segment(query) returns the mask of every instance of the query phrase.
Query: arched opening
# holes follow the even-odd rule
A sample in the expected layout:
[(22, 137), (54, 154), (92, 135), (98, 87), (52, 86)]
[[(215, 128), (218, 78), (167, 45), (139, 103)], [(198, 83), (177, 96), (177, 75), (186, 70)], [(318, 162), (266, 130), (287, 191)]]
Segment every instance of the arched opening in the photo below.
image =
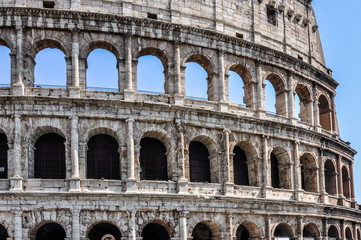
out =
[(353, 238), (351, 230), (348, 226), (345, 231), (345, 238), (346, 236), (345, 240), (352, 240)]
[(351, 197), (350, 190), (350, 183), (351, 179), (350, 179), (348, 171), (346, 167), (344, 165), (342, 168), (342, 182), (343, 190), (343, 194), (346, 198), (350, 198)]
[(301, 169), (301, 177), (302, 189), (309, 192), (318, 192), (318, 184), (317, 173), (318, 169), (316, 165), (316, 162), (314, 158), (311, 154), (305, 154), (302, 155), (300, 159)]
[(252, 77), (248, 69), (244, 66), (240, 64), (232, 66), (229, 71), (228, 83), (229, 95), (229, 102), (236, 103), (250, 108), (254, 107), (254, 102), (253, 98), (254, 96), (254, 92), (252, 80)]
[(193, 182), (211, 182), (210, 173), (210, 167), (209, 154), (208, 150), (204, 144), (200, 142), (196, 141), (192, 141), (189, 146), (189, 153), (190, 175), (190, 181)]
[(206, 57), (202, 55), (197, 54), (192, 56), (186, 61), (185, 78), (185, 84), (186, 96), (193, 98), (199, 98), (205, 100), (210, 100), (215, 101), (215, 87), (213, 81), (213, 67), (210, 61)]
[(279, 172), (279, 167), (278, 160), (275, 154), (272, 151), (271, 156), (271, 183), (273, 188), (278, 188), (280, 187)]
[(7, 240), (9, 236), (8, 235), (6, 228), (2, 225), (0, 223), (0, 240)]
[(156, 240), (154, 239), (161, 240), (169, 240), (170, 238), (168, 233), (165, 227), (157, 223), (148, 223), (144, 228), (141, 235), (142, 236), (142, 240)]
[(10, 49), (5, 46), (1, 46), (1, 41), (0, 44), (0, 63), (1, 61), (0, 68), (0, 73), (1, 71), (0, 80), (0, 87), (10, 87), (11, 83), (11, 62), (10, 53), (11, 53)]
[(264, 91), (265, 93), (265, 97), (266, 111), (272, 112), (277, 114), (280, 115), (286, 116), (287, 114), (287, 93), (286, 93), (284, 84), (282, 80), (278, 75), (274, 74), (269, 74), (271, 75), (268, 75), (265, 81), (265, 87)]
[(34, 73), (34, 87), (57, 88), (66, 88), (67, 84), (66, 67), (65, 55), (63, 51), (62, 51), (57, 48), (45, 48), (37, 53), (35, 60), (36, 63)]
[(324, 95), (321, 95), (319, 98), (319, 120), (321, 127), (329, 131), (333, 130), (332, 129), (331, 124), (331, 115), (332, 111), (330, 107), (330, 105), (327, 99)]
[(0, 133), (0, 179), (6, 179), (8, 176), (8, 148), (9, 150), (7, 138), (5, 134), (4, 133)]
[(280, 223), (276, 228), (274, 232), (274, 239), (277, 240), (290, 240), (293, 236), (293, 230), (291, 226), (285, 223)]
[(122, 236), (122, 235), (119, 229), (114, 225), (110, 223), (105, 222), (101, 222), (93, 226), (90, 230), (88, 234), (88, 239), (91, 240), (120, 240)]
[(337, 194), (336, 181), (336, 173), (334, 165), (332, 161), (330, 160), (326, 160), (324, 168), (325, 172), (325, 189), (327, 193), (333, 195)]
[(236, 240), (248, 240), (250, 238), (250, 234), (245, 226), (241, 225), (240, 225), (237, 230), (236, 235)]
[(312, 104), (311, 95), (307, 87), (301, 84), (298, 84), (295, 90), (296, 93), (295, 98), (295, 105), (297, 116), (302, 122), (312, 123)]
[(65, 138), (57, 134), (53, 133), (47, 133), (38, 138), (35, 144), (35, 148), (34, 171), (34, 178), (53, 179), (65, 179), (66, 174), (65, 161), (65, 144), (64, 146)]
[(63, 240), (66, 238), (66, 234), (65, 231), (61, 225), (57, 223), (52, 223), (54, 222), (45, 224), (42, 226), (37, 230), (35, 240), (50, 240), (48, 239), (57, 240)]
[(316, 240), (320, 235), (319, 229), (318, 229), (317, 225), (313, 224), (314, 223), (310, 223), (306, 225), (303, 230), (303, 239), (306, 240)]
[(137, 86), (138, 92), (153, 93), (153, 94), (164, 93), (169, 93), (168, 84), (168, 62), (167, 57), (164, 52), (158, 49), (154, 48), (145, 48), (140, 51), (138, 59), (137, 70)]
[(335, 240), (339, 239), (339, 233), (337, 228), (333, 225), (329, 227), (327, 237), (328, 235), (328, 240)]
[(166, 148), (162, 142), (155, 138), (146, 137), (141, 140), (140, 145), (141, 146), (140, 153), (140, 165), (141, 171), (140, 176), (141, 180), (168, 180), (168, 170), (167, 163)]
[(118, 72), (117, 65), (118, 63), (115, 55), (110, 51), (102, 48), (98, 48), (94, 46), (94, 50), (90, 52), (87, 58), (86, 81), (86, 88), (92, 90), (106, 91), (115, 92), (119, 90), (118, 83)]
[(249, 186), (248, 169), (247, 161), (247, 157), (245, 151), (241, 148), (238, 146), (236, 146), (233, 151), (233, 156), (234, 176), (234, 183), (237, 185), (244, 185)]
[(120, 166), (119, 145), (117, 141), (112, 137), (108, 135), (102, 134), (91, 137), (88, 143), (87, 160), (87, 177), (90, 179), (120, 179)]
[(213, 236), (212, 233), (211, 229), (205, 224), (203, 223), (198, 223), (194, 228), (192, 232), (192, 234), (193, 240), (211, 240)]

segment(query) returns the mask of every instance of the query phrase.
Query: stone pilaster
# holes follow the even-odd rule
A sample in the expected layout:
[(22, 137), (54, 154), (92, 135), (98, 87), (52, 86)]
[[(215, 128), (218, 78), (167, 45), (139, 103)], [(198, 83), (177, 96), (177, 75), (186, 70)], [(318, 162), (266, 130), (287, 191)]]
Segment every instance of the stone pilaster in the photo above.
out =
[(73, 209), (72, 214), (72, 240), (80, 240), (80, 211), (77, 209)]
[(80, 80), (80, 74), (79, 55), (79, 31), (75, 29), (72, 33), (72, 56), (71, 60), (72, 72), (71, 70), (72, 76), (72, 82), (71, 86), (69, 90), (69, 97), (80, 97), (80, 90), (79, 86)]
[(23, 191), (23, 185), (22, 180), (23, 180), (22, 176), (21, 161), (21, 154), (22, 150), (21, 145), (21, 133), (22, 135), (21, 128), (21, 115), (17, 113), (15, 114), (14, 115), (14, 138), (13, 153), (14, 171), (14, 175), (10, 180), (10, 190), (13, 191)]
[(186, 176), (185, 171), (186, 173), (185, 162), (186, 158), (185, 157), (185, 143), (184, 136), (185, 128), (184, 124), (179, 121), (178, 121), (176, 127), (177, 125), (178, 137), (178, 152), (177, 150), (178, 155), (177, 158), (178, 168), (181, 172), (179, 174), (178, 178), (177, 189), (178, 193), (184, 194), (188, 194), (188, 179), (187, 181)]
[(134, 135), (134, 124), (135, 120), (133, 118), (129, 118), (126, 120), (127, 126), (128, 124), (127, 148), (128, 168), (128, 177), (126, 180), (126, 192), (135, 192), (137, 189), (135, 175), (135, 162)]
[(12, 85), (12, 94), (18, 96), (24, 95), (24, 91), (23, 74), (23, 47), (23, 37), (24, 27), (20, 25), (17, 25), (16, 28), (16, 62), (17, 74), (15, 84)]
[(72, 165), (71, 178), (69, 179), (69, 183), (70, 187), (69, 191), (78, 192), (80, 192), (80, 185), (79, 164), (79, 145), (78, 126), (79, 122), (78, 117), (74, 116), (71, 119), (71, 159)]
[(174, 87), (174, 104), (179, 105), (183, 105), (184, 98), (184, 94), (182, 90), (181, 68), (180, 48), (180, 42), (178, 41), (177, 40), (174, 44), (174, 67), (173, 71), (174, 71), (173, 75)]
[(180, 240), (186, 240), (188, 239), (187, 224), (187, 216), (188, 212), (184, 211), (182, 211), (180, 212), (179, 221), (179, 232)]
[(231, 174), (230, 167), (231, 169), (230, 162), (230, 145), (229, 134), (232, 132), (228, 129), (224, 129), (223, 131), (224, 135), (224, 144), (225, 142), (224, 149), (224, 158), (225, 158), (222, 162), (224, 163), (223, 170), (223, 175), (224, 187), (223, 185), (225, 195), (229, 195), (233, 193), (233, 189), (234, 185), (231, 181)]
[(134, 99), (133, 79), (133, 71), (132, 52), (132, 34), (128, 33), (125, 36), (125, 80), (124, 99), (127, 100), (133, 101)]
[(15, 212), (14, 213), (14, 235), (13, 239), (16, 240), (23, 240), (23, 236), (22, 221), (22, 211), (17, 211)]

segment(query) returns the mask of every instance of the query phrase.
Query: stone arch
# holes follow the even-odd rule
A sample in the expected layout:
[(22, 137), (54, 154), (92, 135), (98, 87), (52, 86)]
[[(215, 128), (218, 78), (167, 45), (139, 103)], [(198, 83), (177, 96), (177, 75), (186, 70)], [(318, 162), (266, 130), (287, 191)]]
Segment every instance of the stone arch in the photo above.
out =
[(261, 239), (262, 237), (261, 229), (254, 223), (249, 221), (246, 221), (234, 227), (233, 232), (233, 236), (236, 236), (236, 240), (241, 240), (241, 238), (238, 238), (237, 233), (241, 227), (243, 227), (248, 231), (249, 237), (249, 238), (256, 239)]
[(103, 236), (113, 237), (117, 240), (122, 238), (123, 234), (119, 228), (114, 222), (108, 221), (98, 221), (94, 223), (89, 227), (88, 227), (86, 235), (89, 240), (103, 240)]
[(101, 49), (106, 50), (112, 53), (116, 58), (117, 60), (120, 56), (120, 54), (118, 48), (116, 47), (116, 43), (108, 41), (100, 40), (91, 40), (85, 45), (84, 45), (80, 52), (80, 57), (86, 59), (87, 59), (89, 55), (93, 50), (97, 49)]
[(350, 227), (347, 226), (345, 229), (345, 240), (353, 240), (353, 235), (351, 230)]
[(300, 83), (298, 83), (295, 89), (295, 92), (298, 96), (300, 100), (300, 113), (298, 117), (302, 120), (301, 121), (311, 124), (312, 124), (312, 110), (313, 105), (312, 103), (311, 92), (307, 86)]
[(1, 37), (0, 38), (0, 46), (4, 46), (10, 49), (11, 52), (14, 52), (14, 47), (12, 43), (8, 39)]
[(84, 138), (85, 142), (89, 142), (90, 139), (94, 136), (103, 134), (108, 135), (114, 138), (118, 143), (119, 146), (121, 143), (121, 139), (120, 135), (119, 135), (117, 130), (114, 130), (110, 128), (104, 127), (99, 127), (90, 130), (84, 134)]
[(157, 218), (144, 223), (139, 226), (138, 231), (139, 236), (141, 236), (143, 231), (146, 227), (147, 225), (152, 224), (157, 224), (164, 228), (166, 231), (169, 237), (169, 239), (173, 237), (174, 233), (174, 230), (171, 224), (164, 221), (164, 220)]
[[(281, 147), (274, 147), (270, 154), (271, 175), (272, 187), (278, 188), (291, 189), (292, 189), (292, 185), (291, 164), (290, 155), (286, 149)], [(278, 179), (278, 184), (276, 184), (276, 183)]]
[(237, 63), (231, 66), (226, 72), (233, 71), (237, 73), (241, 78), (243, 82), (244, 86), (243, 85), (244, 93), (244, 97), (243, 101), (248, 108), (253, 108), (255, 107), (254, 98), (254, 90), (253, 77), (250, 70), (245, 66), (242, 64)]
[(221, 230), (214, 222), (210, 221), (200, 221), (202, 222), (198, 222), (193, 228), (191, 235), (192, 236), (194, 240), (203, 240), (218, 239), (220, 236), (221, 238)]
[(35, 57), (40, 51), (45, 49), (47, 48), (58, 49), (63, 52), (66, 57), (70, 56), (71, 55), (66, 46), (66, 45), (57, 39), (49, 38), (45, 38), (47, 39), (35, 39), (34, 42), (35, 42), (32, 47), (32, 52), (34, 60), (35, 58)]
[(167, 150), (167, 153), (171, 151), (173, 148), (171, 140), (168, 136), (168, 133), (162, 129), (157, 129), (157, 130), (146, 128), (138, 134), (137, 141), (138, 142), (142, 141), (140, 140), (146, 137), (158, 139), (160, 141), (164, 144)]
[[(43, 221), (35, 226), (34, 228), (29, 231), (29, 238), (32, 240), (46, 240), (50, 238), (56, 240), (62, 240), (66, 238), (66, 232), (65, 230), (66, 228), (62, 223), (48, 220), (49, 221)], [(55, 236), (48, 232), (52, 230), (56, 232)], [(47, 234), (51, 234), (52, 235), (45, 235)]]
[(8, 232), (4, 225), (0, 224), (0, 240), (7, 240), (9, 237)]
[(308, 224), (304, 226), (302, 233), (303, 234), (303, 238), (313, 238), (314, 240), (318, 239), (321, 235), (320, 228), (316, 225), (318, 224), (312, 223), (308, 223)]
[(327, 236), (329, 240), (336, 240), (340, 238), (339, 229), (334, 225), (330, 225), (327, 232)]
[(301, 182), (301, 186), (303, 190), (310, 192), (318, 192), (318, 168), (317, 164), (316, 159), (311, 153), (304, 153), (300, 158)]
[[(284, 80), (282, 76), (276, 73), (269, 73), (266, 78), (265, 77), (263, 84), (263, 92), (265, 92), (265, 81), (268, 80), (272, 85), (275, 91), (276, 97), (276, 101), (275, 106), (276, 110), (276, 114), (284, 116), (287, 116), (287, 96), (286, 85)], [(264, 103), (267, 99), (263, 99)]]
[(276, 225), (273, 230), (273, 236), (274, 238), (281, 237), (288, 237), (290, 239), (294, 237), (295, 236), (294, 231), (294, 230), (291, 225), (290, 225), (287, 223), (281, 223), (277, 225)]
[(342, 179), (343, 195), (348, 199), (352, 198), (351, 197), (351, 180), (349, 172), (347, 167), (345, 166), (343, 166), (341, 170), (342, 174)]
[(322, 93), (319, 97), (318, 101), (319, 113), (319, 122), (323, 129), (330, 131), (332, 130), (332, 121), (331, 123), (332, 116), (331, 118), (332, 111), (330, 102), (332, 102), (323, 94)]
[(334, 161), (327, 159), (324, 164), (325, 178), (325, 191), (329, 194), (333, 195), (337, 194), (337, 179), (336, 175), (337, 175), (336, 169)]
[[(168, 58), (165, 52), (164, 51), (157, 48), (151, 47), (147, 47), (142, 49), (137, 53), (136, 59), (138, 59), (144, 56), (150, 55), (155, 57), (161, 61), (163, 68), (163, 73), (165, 82), (164, 83), (164, 93), (167, 94), (171, 94), (170, 91), (170, 87), (169, 70)], [(137, 71), (137, 75), (138, 77), (138, 73)]]
[(203, 53), (195, 53), (197, 54), (192, 54), (186, 57), (184, 62), (183, 62), (182, 66), (186, 66), (184, 65), (189, 62), (193, 62), (198, 64), (206, 71), (207, 75), (207, 92), (208, 100), (215, 101), (217, 101), (217, 95), (216, 97), (217, 91), (216, 92), (217, 87), (216, 84), (214, 80), (214, 72), (215, 66), (210, 57), (207, 56)]

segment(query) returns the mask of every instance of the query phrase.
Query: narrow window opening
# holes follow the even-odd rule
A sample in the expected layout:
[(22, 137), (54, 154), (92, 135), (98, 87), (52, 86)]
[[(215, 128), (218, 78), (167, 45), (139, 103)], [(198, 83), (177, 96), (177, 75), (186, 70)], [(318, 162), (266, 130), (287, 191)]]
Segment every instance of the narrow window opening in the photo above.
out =
[(53, 1), (43, 1), (43, 8), (48, 8), (53, 9), (55, 6), (55, 2)]
[(1, 71), (0, 80), (0, 87), (10, 87), (11, 83), (11, 64), (10, 53), (10, 49), (4, 46), (0, 46), (0, 63), (1, 61), (0, 68), (0, 73)]
[(152, 19), (156, 19), (154, 20), (158, 19), (158, 18), (157, 14), (151, 13), (147, 13), (147, 18)]
[(189, 146), (189, 151), (190, 173), (190, 178), (191, 182), (210, 182), (210, 168), (209, 153), (207, 148), (201, 143), (197, 141), (192, 141)]
[(302, 61), (303, 61), (303, 57), (302, 57), (299, 55), (298, 54), (298, 59)]
[(241, 33), (236, 33), (236, 37), (243, 39), (244, 37), (245, 36)]
[(277, 12), (275, 8), (270, 6), (267, 6), (267, 22), (275, 26), (277, 26)]
[(165, 79), (164, 68), (162, 63), (159, 58), (151, 55), (146, 55), (138, 58), (137, 73), (137, 89), (139, 93), (160, 94), (165, 93)]
[(7, 174), (8, 168), (8, 146), (6, 134), (0, 133), (0, 177), (1, 179), (5, 179), (9, 176)]
[(244, 150), (237, 146), (236, 146), (233, 151), (234, 155), (233, 157), (234, 171), (234, 181), (236, 185), (244, 185), (249, 186), (248, 171), (247, 158), (245, 153)]
[(273, 188), (280, 188), (279, 170), (279, 167), (278, 160), (275, 154), (272, 151), (271, 156), (271, 183)]
[(240, 75), (235, 72), (230, 70), (229, 73), (228, 83), (229, 87), (229, 102), (236, 103), (245, 107), (246, 107), (246, 105), (244, 101), (245, 99), (244, 83), (243, 80)]

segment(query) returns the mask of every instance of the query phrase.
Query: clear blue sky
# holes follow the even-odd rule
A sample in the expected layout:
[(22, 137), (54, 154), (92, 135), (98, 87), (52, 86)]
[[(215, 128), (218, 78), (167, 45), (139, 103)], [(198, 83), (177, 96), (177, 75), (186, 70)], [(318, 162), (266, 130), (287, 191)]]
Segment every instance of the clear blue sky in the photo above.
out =
[[(351, 142), (352, 147), (361, 153), (361, 97), (357, 97), (361, 90), (361, 0), (342, 1), (338, 0), (312, 0), (318, 22), (320, 34), (327, 66), (333, 70), (333, 77), (341, 84), (337, 89), (336, 105), (339, 125), (342, 139)], [(117, 89), (117, 79), (116, 58), (110, 53), (103, 50), (96, 50), (88, 57), (88, 64), (89, 68), (87, 72), (88, 87), (100, 87)], [(65, 85), (65, 66), (64, 55), (58, 50), (47, 49), (36, 56), (37, 67), (35, 68), (36, 84), (57, 85)], [(160, 61), (150, 57), (142, 57), (139, 62), (139, 66), (144, 69), (138, 77), (138, 89), (156, 92), (164, 92), (163, 81), (164, 83), (163, 68)], [(196, 64), (187, 63), (186, 76), (193, 76), (193, 78), (186, 77), (188, 86), (196, 82), (197, 88), (191, 87), (186, 88), (187, 95), (197, 97), (206, 98), (206, 72)], [(9, 64), (9, 51), (4, 47), (0, 47), (0, 84), (10, 84)], [(242, 104), (242, 85), (237, 74), (230, 72), (230, 84), (232, 84), (229, 101)], [(361, 203), (361, 154), (356, 156), (354, 168), (356, 199)], [(267, 110), (274, 112), (274, 95), (269, 83), (266, 87), (267, 95)], [(154, 77), (150, 81), (149, 75)], [(50, 54), (52, 60), (48, 59)]]

